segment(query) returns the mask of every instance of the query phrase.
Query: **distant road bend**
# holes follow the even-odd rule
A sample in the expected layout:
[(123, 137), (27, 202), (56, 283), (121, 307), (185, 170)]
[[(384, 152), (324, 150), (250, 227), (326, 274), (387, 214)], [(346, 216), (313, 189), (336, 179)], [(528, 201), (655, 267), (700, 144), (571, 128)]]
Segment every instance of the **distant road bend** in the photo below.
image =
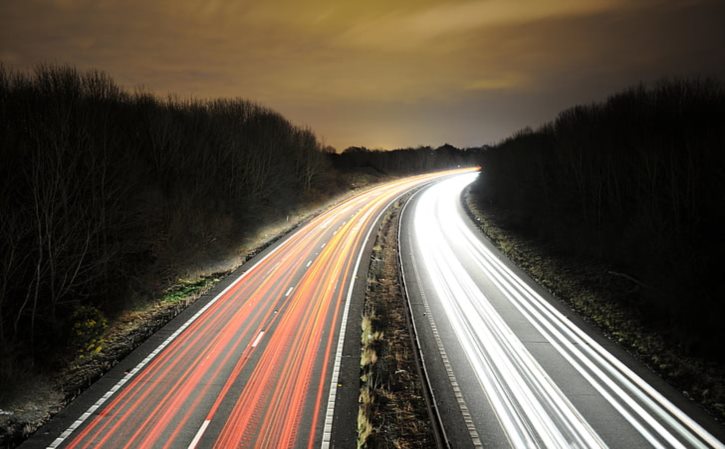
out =
[[(394, 199), (437, 178), (462, 171), (457, 170), (401, 179), (371, 188), (321, 214), (258, 257), (256, 262), (213, 299), (198, 304), (155, 336), (160, 344), (138, 349), (135, 362), (124, 361), (29, 440), (23, 447), (76, 448), (221, 448), (244, 447), (289, 448), (325, 448), (335, 445), (332, 431), (344, 339), (353, 286), (370, 235), (380, 215)], [(354, 418), (347, 433), (354, 446)], [(347, 335), (359, 349), (359, 335)], [(359, 367), (359, 356), (353, 363), (356, 382)], [(350, 382), (356, 404), (358, 384)]]
[(610, 342), (556, 302), (507, 261), (485, 240), (463, 211), (460, 196), (465, 187), (475, 179), (476, 173), (456, 176), (434, 184), (417, 193), (406, 206), (402, 216), (400, 238), (405, 282), (431, 385), (451, 447), (540, 448), (722, 448), (722, 428), (704, 413)]

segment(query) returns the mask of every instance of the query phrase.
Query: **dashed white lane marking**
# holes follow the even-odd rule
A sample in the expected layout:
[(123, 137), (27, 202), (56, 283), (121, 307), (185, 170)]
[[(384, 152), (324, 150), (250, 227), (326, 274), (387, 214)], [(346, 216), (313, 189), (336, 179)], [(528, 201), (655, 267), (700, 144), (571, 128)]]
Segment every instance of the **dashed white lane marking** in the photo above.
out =
[(322, 249), (323, 248), (326, 246), (326, 242), (322, 244), (320, 248)]
[[(427, 316), (431, 329), (449, 381), (454, 391), (454, 395), (464, 420), (465, 425), (473, 443), (474, 449), (484, 448), (467, 405), (459, 386), (446, 352), (436, 324), (434, 320), (426, 294), (421, 287), (419, 292), (422, 299), (425, 312), (425, 316)], [(418, 270), (413, 268), (418, 286), (423, 285)], [(416, 259), (412, 251), (411, 258)], [(413, 267), (417, 266), (414, 261)]]
[(195, 449), (200, 440), (204, 433), (210, 422), (210, 420), (205, 420), (197, 432), (194, 438), (189, 445), (187, 449)]
[(255, 339), (251, 346), (253, 348), (255, 348), (258, 344), (265, 333), (265, 331), (260, 331), (260, 332), (256, 338)]
[(103, 404), (126, 383), (141, 370), (180, 334), (187, 328), (226, 293), (233, 287), (239, 283), (247, 274), (252, 272), (258, 265), (282, 248), (286, 244), (282, 243), (276, 247), (233, 281), (222, 291), (205, 305), (184, 323), (145, 358), (131, 370), (74, 422), (57, 438), (48, 446), (48, 449), (55, 449), (64, 441)]
[(285, 294), (285, 297), (288, 297), (292, 291), (293, 291), (294, 287), (290, 287)]
[[(354, 274), (350, 282), (348, 289), (341, 321), (340, 332), (335, 353), (333, 369), (329, 388), (329, 392), (322, 437), (320, 449), (329, 449), (331, 446), (332, 428), (338, 383), (342, 358), (342, 351), (345, 337), (351, 299), (357, 276), (363, 253), (368, 241), (375, 226), (370, 226), (366, 235), (361, 245), (352, 273)], [(380, 212), (373, 221), (373, 224), (377, 223), (381, 216), (388, 208), (404, 194), (400, 194), (390, 201)]]
[(306, 265), (306, 268), (309, 268), (312, 262), (312, 260), (309, 260)]

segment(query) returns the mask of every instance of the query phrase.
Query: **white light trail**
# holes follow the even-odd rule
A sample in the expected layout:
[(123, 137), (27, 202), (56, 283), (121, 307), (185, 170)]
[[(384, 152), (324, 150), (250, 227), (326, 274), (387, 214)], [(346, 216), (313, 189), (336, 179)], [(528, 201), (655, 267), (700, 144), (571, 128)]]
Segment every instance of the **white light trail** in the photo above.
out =
[[(423, 192), (415, 210), (413, 229), (416, 242), (421, 255), (419, 259), (476, 376), (513, 447), (602, 447), (606, 445), (526, 348), (486, 297), (459, 259), (463, 250), (467, 260), (475, 261), (475, 271), (485, 274), (490, 282), (613, 408), (653, 447), (695, 448), (724, 448), (721, 443), (576, 326), (539, 295), (491, 252), (470, 229), (461, 216), (458, 203), (462, 190), (475, 179), (476, 174), (466, 174), (441, 182)], [(454, 251), (449, 242), (450, 235), (465, 241)]]

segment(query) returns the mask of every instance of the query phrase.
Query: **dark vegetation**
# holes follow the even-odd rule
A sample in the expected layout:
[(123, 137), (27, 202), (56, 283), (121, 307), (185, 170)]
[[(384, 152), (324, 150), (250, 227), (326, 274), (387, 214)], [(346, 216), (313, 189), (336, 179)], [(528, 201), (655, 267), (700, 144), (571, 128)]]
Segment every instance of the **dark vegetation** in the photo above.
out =
[(423, 384), (416, 366), (415, 351), (409, 325), (405, 298), (399, 279), (397, 232), (400, 211), (407, 198), (398, 200), (383, 217), (372, 252), (363, 307), (360, 375), (361, 383), (357, 427), (358, 433), (357, 448), (382, 449), (387, 448), (406, 449), (435, 447), (435, 441), (424, 395)]
[(526, 272), (540, 285), (547, 289), (583, 318), (597, 326), (607, 337), (626, 349), (686, 396), (702, 405), (720, 422), (725, 422), (725, 366), (714, 359), (687, 353), (683, 347), (673, 344), (671, 335), (666, 339), (667, 333), (649, 321), (649, 315), (640, 311), (633, 300), (621, 301), (635, 294), (632, 280), (613, 272), (610, 264), (590, 257), (567, 254), (554, 248), (543, 241), (512, 230), (501, 218), (503, 214), (489, 207), (482, 209), (473, 202), (473, 195), (467, 194), (464, 203), (468, 213), (495, 246), (510, 260)]
[(482, 173), (472, 190), (472, 198), (480, 208), (493, 213), (503, 228), (515, 231), (545, 245), (552, 254), (598, 261), (610, 267), (606, 275), (630, 286), (616, 299), (635, 313), (643, 324), (659, 332), (671, 346), (680, 348), (683, 354), (699, 356), (721, 363), (725, 361), (722, 343), (725, 339), (725, 285), (721, 282), (723, 249), (722, 231), (725, 200), (725, 94), (722, 84), (715, 81), (665, 81), (653, 87), (636, 87), (613, 96), (603, 103), (577, 107), (564, 111), (553, 121), (534, 131), (527, 129), (484, 151), (481, 158)]
[(375, 172), (396, 175), (405, 175), (430, 171), (442, 168), (454, 168), (458, 166), (468, 166), (477, 159), (480, 149), (476, 148), (468, 149), (459, 149), (449, 144), (434, 149), (428, 146), (390, 150), (371, 150), (364, 147), (350, 147), (340, 154), (331, 154), (330, 158), (334, 167), (342, 172), (355, 171), (362, 169), (367, 169)]
[[(0, 152), (0, 318), (0, 349), (3, 361), (0, 379), (11, 377), (20, 368), (32, 367), (59, 345), (82, 343), (104, 327), (101, 313), (112, 313), (125, 307), (133, 289), (144, 290), (173, 277), (177, 268), (172, 260), (204, 250), (222, 250), (240, 229), (268, 210), (284, 211), (316, 188), (326, 161), (312, 132), (294, 127), (277, 113), (243, 100), (200, 101), (171, 99), (161, 101), (148, 94), (127, 94), (100, 72), (80, 73), (68, 67), (40, 67), (31, 75), (0, 69)], [(149, 272), (160, 278), (151, 281), (145, 274)], [(91, 323), (79, 331), (79, 323)]]
[(246, 233), (305, 204), (313, 204), (349, 189), (356, 170), (371, 179), (450, 166), (448, 157), (408, 167), (414, 157), (392, 161), (395, 153), (367, 152), (365, 160), (352, 160), (353, 150), (339, 156), (322, 147), (311, 130), (298, 128), (274, 111), (242, 99), (225, 100), (161, 99), (144, 92), (130, 93), (117, 86), (107, 74), (93, 71), (82, 73), (68, 66), (38, 66), (32, 73), (16, 72), (0, 64), (0, 386), (0, 401), (14, 380), (39, 371), (52, 371), (101, 334), (107, 323), (123, 311), (162, 294), (191, 261), (214, 260), (232, 251)]

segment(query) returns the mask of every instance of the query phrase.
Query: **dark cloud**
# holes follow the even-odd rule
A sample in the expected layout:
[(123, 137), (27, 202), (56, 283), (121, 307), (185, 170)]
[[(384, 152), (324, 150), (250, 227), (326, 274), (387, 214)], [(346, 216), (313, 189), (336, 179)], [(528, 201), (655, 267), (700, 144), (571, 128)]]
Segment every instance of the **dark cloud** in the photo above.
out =
[(662, 0), (560, 0), (545, 3), (538, 0), (374, 1), (284, 0), (267, 1), (181, 0), (11, 0), (0, 3), (0, 59), (21, 69), (43, 62), (58, 62), (105, 70), (130, 89), (139, 86), (163, 95), (172, 92), (185, 97), (243, 96), (276, 108), (297, 123), (312, 127), (332, 145), (398, 146), (449, 142), (459, 145), (475, 145), (494, 141), (525, 125), (537, 125), (571, 104), (599, 100), (615, 90), (641, 81), (650, 82), (665, 77), (699, 75), (725, 77), (725, 26), (725, 4), (719, 0), (666, 1)]

